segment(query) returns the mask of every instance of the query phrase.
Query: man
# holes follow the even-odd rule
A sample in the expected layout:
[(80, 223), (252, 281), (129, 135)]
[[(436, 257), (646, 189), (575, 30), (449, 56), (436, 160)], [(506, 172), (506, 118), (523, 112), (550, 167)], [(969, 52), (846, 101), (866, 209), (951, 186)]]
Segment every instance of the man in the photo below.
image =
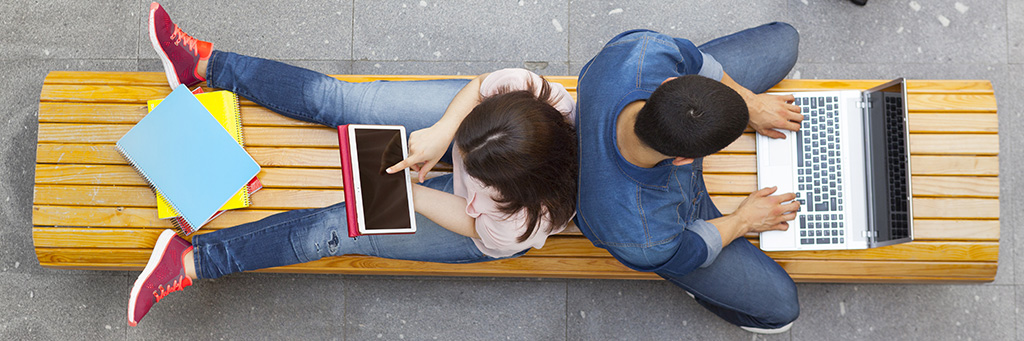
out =
[(713, 40), (699, 47), (688, 41), (645, 30), (628, 31), (615, 37), (582, 69), (579, 77), (577, 126), (581, 158), (577, 226), (595, 245), (606, 249), (625, 265), (640, 271), (655, 272), (690, 293), (703, 306), (724, 319), (747, 330), (762, 333), (786, 332), (800, 313), (794, 283), (785, 270), (741, 236), (747, 233), (786, 229), (800, 207), (792, 193), (774, 195), (775, 188), (762, 189), (748, 196), (732, 215), (722, 217), (705, 190), (701, 169), (702, 157), (717, 152), (737, 139), (748, 124), (760, 133), (780, 139), (785, 136), (775, 129), (797, 130), (803, 117), (791, 97), (760, 94), (782, 80), (795, 63), (799, 38), (796, 30), (786, 23), (771, 23)]

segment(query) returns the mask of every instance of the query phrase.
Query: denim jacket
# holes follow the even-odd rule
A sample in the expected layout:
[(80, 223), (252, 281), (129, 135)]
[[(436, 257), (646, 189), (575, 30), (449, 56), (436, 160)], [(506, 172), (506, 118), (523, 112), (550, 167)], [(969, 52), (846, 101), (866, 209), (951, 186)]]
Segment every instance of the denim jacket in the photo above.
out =
[(718, 80), (722, 78), (722, 67), (712, 56), (702, 53), (688, 40), (673, 38), (653, 31), (635, 30), (625, 32), (612, 39), (581, 71), (577, 91), (577, 109), (576, 126), (578, 131), (580, 160), (580, 174), (576, 223), (580, 229), (595, 245), (606, 249), (621, 262), (635, 270), (665, 272), (681, 275), (712, 263), (722, 248), (721, 236), (716, 227), (705, 221), (721, 216), (705, 190), (702, 176), (700, 159), (689, 165), (675, 166), (667, 159), (652, 168), (638, 167), (625, 160), (617, 149), (615, 127), (619, 113), (628, 103), (648, 99), (653, 91), (667, 78), (690, 74), (696, 74)]

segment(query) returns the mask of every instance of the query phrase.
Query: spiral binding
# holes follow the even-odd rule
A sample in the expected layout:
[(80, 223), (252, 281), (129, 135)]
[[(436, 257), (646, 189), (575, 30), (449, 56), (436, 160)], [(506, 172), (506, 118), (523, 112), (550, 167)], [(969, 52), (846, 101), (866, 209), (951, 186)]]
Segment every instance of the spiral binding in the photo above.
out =
[[(155, 193), (158, 190), (149, 177), (142, 169), (137, 166), (133, 158), (128, 155), (121, 147), (120, 145), (115, 145), (115, 148), (123, 158), (125, 158), (134, 169), (145, 179), (149, 186)], [(177, 219), (172, 219), (172, 223), (179, 234), (182, 234), (186, 236), (194, 232), (194, 231), (177, 210), (175, 206), (171, 200), (165, 196), (164, 199), (170, 204), (170, 208), (177, 216), (181, 217), (187, 227), (187, 229), (177, 223)]]
[[(237, 134), (236, 139), (240, 146), (244, 148), (245, 147), (244, 138), (242, 127), (240, 105), (238, 97), (235, 93), (228, 91), (224, 91), (231, 95), (226, 100), (230, 102), (225, 104), (225, 107), (232, 110), (231, 114), (233, 115), (236, 127)], [(246, 207), (251, 206), (251, 198), (248, 189), (248, 182), (247, 184), (245, 193), (242, 195), (244, 203)]]

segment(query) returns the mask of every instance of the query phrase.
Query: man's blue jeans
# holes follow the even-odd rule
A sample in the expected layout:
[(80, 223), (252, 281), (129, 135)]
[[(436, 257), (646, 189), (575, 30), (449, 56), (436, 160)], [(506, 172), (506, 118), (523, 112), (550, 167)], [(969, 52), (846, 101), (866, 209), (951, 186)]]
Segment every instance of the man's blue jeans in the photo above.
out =
[[(664, 273), (658, 274), (696, 296), (698, 303), (724, 319), (736, 325), (763, 328), (779, 328), (795, 320), (799, 314), (799, 305), (795, 283), (777, 263), (741, 236), (725, 247), (711, 265), (697, 269), (683, 276)], [(779, 82), (789, 73), (797, 59), (799, 36), (794, 28), (785, 23), (773, 23), (746, 30), (713, 40), (698, 47), (702, 51), (711, 55), (721, 63), (726, 73), (738, 83), (756, 93), (763, 93)], [(702, 204), (699, 215), (706, 221), (722, 216), (705, 192), (700, 200)], [(695, 165), (694, 172), (700, 172), (700, 165)], [(704, 187), (702, 183), (694, 187), (700, 189)]]
[[(334, 255), (359, 254), (398, 259), (451, 263), (467, 263), (494, 260), (480, 252), (470, 238), (456, 234), (417, 214), (417, 233), (409, 235), (395, 235), (348, 237), (345, 202), (323, 208), (296, 210), (280, 213), (254, 222), (195, 236), (193, 240), (195, 264), (199, 278), (215, 278), (231, 273), (307, 262)], [(274, 61), (214, 50), (208, 66), (208, 85), (234, 92), (284, 116), (333, 127), (349, 123), (404, 125), (409, 132), (428, 127), (440, 119), (449, 103), (468, 80), (433, 80), (429, 81), (350, 83), (337, 80), (326, 75)], [(423, 186), (452, 193), (453, 185), (451, 174), (424, 181)], [(450, 162), (451, 149), (442, 160)]]

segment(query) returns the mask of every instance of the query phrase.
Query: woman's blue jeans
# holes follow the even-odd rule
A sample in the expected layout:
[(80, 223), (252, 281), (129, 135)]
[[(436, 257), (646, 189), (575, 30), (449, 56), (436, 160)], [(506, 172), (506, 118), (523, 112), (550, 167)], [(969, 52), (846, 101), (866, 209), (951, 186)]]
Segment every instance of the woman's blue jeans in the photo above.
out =
[[(196, 270), (199, 278), (215, 278), (232, 273), (307, 262), (334, 255), (357, 254), (396, 259), (452, 263), (467, 263), (494, 260), (479, 251), (471, 238), (456, 234), (417, 214), (417, 233), (409, 235), (389, 235), (348, 237), (345, 202), (322, 208), (295, 210), (273, 215), (258, 221), (194, 236), (193, 241)], [(332, 127), (349, 123), (404, 125), (409, 132), (428, 127), (440, 119), (451, 100), (469, 80), (444, 80), (389, 82), (347, 83), (316, 72), (273, 61), (214, 50), (208, 65), (207, 80), (209, 86), (228, 90), (285, 116)], [(422, 185), (449, 193), (453, 191), (451, 174), (426, 180)], [(442, 160), (450, 162), (450, 150)]]
[[(779, 328), (795, 320), (800, 313), (796, 287), (789, 275), (774, 261), (746, 239), (741, 237), (733, 241), (723, 249), (711, 265), (697, 269), (683, 276), (661, 273), (659, 275), (695, 295), (697, 302), (720, 317), (736, 325), (763, 328)], [(793, 27), (784, 23), (771, 23), (712, 40), (698, 47), (702, 51), (711, 55), (722, 65), (726, 73), (738, 83), (756, 93), (763, 93), (782, 80), (793, 67), (797, 59), (799, 35)], [(702, 205), (701, 219), (709, 220), (722, 215), (711, 205)], [(701, 199), (710, 202), (710, 197)]]

